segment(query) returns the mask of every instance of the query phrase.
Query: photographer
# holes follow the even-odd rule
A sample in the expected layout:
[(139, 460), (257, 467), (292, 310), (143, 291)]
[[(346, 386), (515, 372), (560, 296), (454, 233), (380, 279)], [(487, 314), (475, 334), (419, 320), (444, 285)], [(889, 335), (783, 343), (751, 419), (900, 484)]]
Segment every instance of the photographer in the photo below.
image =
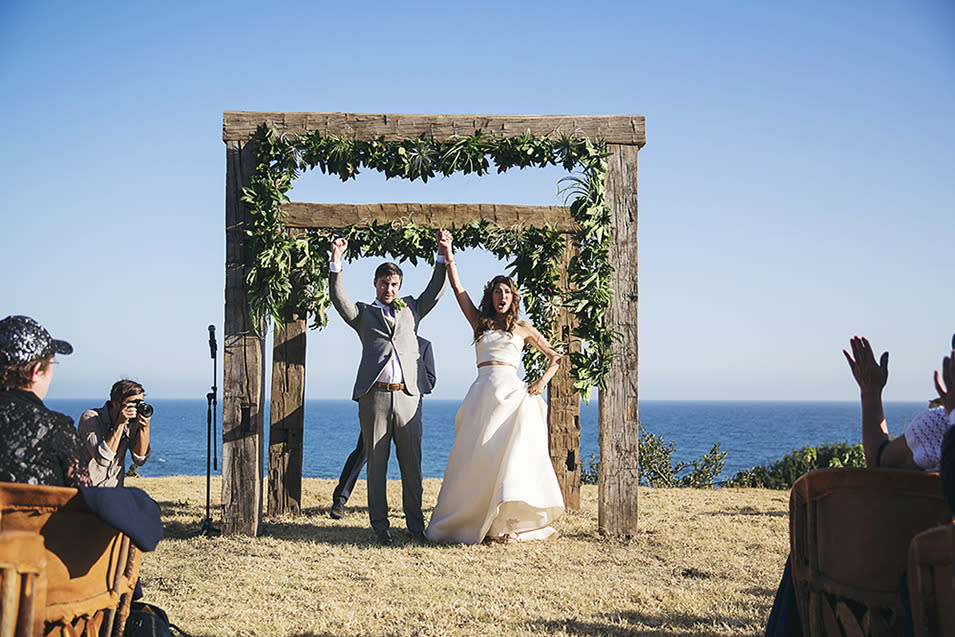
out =
[(84, 441), (92, 457), (89, 463), (89, 473), (94, 486), (114, 487), (123, 486), (125, 474), (125, 456), (128, 448), (133, 465), (142, 466), (150, 456), (150, 421), (153, 410), (151, 406), (144, 402), (144, 388), (138, 383), (125, 379), (116, 382), (111, 389), (109, 399), (102, 408), (89, 410), (82, 414), (78, 425), (79, 435)]

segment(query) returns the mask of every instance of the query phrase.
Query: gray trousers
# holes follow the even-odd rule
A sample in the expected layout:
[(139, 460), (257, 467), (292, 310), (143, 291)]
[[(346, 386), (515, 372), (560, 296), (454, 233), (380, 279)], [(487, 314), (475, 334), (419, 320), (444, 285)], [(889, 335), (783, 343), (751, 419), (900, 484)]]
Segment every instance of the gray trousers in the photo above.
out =
[(368, 508), (371, 526), (376, 531), (387, 530), (389, 526), (386, 487), (387, 470), (392, 439), (394, 441), (402, 482), (402, 503), (408, 532), (424, 532), (424, 523), (421, 505), (422, 495), (421, 448), (422, 429), (420, 405), (420, 396), (411, 396), (402, 391), (389, 391), (373, 388), (358, 400), (359, 418), (367, 459)]

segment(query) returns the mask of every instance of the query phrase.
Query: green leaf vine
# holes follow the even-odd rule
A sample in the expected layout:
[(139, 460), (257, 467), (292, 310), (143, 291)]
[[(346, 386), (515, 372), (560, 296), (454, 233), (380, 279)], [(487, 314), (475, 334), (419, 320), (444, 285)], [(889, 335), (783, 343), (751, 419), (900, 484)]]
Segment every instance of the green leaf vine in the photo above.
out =
[[(603, 389), (617, 334), (610, 329), (605, 316), (613, 293), (610, 286), (609, 239), (610, 210), (606, 203), (607, 150), (605, 142), (563, 133), (537, 138), (528, 132), (518, 137), (487, 136), (481, 131), (443, 141), (427, 137), (368, 141), (311, 133), (279, 136), (273, 128), (262, 123), (253, 135), (257, 164), (241, 199), (250, 209), (247, 245), (251, 257), (244, 270), (253, 325), (261, 325), (269, 318), (280, 322), (290, 308), (310, 319), (312, 328), (321, 329), (327, 324), (328, 292), (328, 255), (331, 241), (338, 235), (348, 239), (347, 260), (369, 257), (387, 257), (416, 264), (420, 258), (432, 264), (436, 248), (434, 228), (406, 219), (292, 233), (286, 229), (281, 208), (298, 175), (315, 167), (344, 181), (355, 178), (363, 168), (383, 172), (387, 178), (427, 179), (458, 173), (484, 175), (494, 168), (499, 174), (510, 169), (556, 165), (579, 172), (561, 180), (561, 190), (570, 201), (570, 213), (580, 228), (568, 236), (551, 227), (501, 226), (481, 219), (450, 227), (456, 249), (483, 248), (507, 263), (508, 272), (521, 288), (527, 318), (550, 340), (560, 347), (553, 334), (560, 307), (568, 307), (578, 317), (573, 336), (582, 342), (582, 351), (571, 355), (576, 389), (587, 401), (593, 388)], [(579, 247), (579, 255), (571, 260), (568, 273), (571, 290), (559, 289), (559, 264), (568, 237)], [(546, 359), (533, 348), (525, 348), (524, 366), (529, 377), (542, 374)]]

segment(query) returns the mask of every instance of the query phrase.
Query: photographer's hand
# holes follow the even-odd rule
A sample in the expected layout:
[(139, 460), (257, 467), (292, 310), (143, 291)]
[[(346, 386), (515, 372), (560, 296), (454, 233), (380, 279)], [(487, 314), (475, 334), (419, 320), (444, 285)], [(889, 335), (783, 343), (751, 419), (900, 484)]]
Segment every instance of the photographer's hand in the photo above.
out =
[(111, 404), (109, 409), (110, 425), (112, 428), (109, 434), (105, 439), (106, 446), (115, 453), (118, 448), (123, 436), (126, 432), (130, 421), (137, 416), (136, 406), (129, 404)]
[(131, 452), (139, 456), (146, 456), (149, 450), (150, 428), (150, 424), (151, 418), (143, 415), (137, 412), (135, 420), (135, 435), (131, 434), (132, 441)]

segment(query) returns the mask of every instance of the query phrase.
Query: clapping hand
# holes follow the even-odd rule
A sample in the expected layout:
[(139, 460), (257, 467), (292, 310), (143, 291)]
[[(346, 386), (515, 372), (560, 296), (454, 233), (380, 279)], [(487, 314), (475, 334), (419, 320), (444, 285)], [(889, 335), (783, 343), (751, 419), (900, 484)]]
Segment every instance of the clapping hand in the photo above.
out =
[(934, 376), (935, 386), (942, 401), (942, 405), (949, 415), (955, 408), (955, 349), (953, 349), (950, 356), (943, 358), (941, 373), (936, 369)]
[(888, 351), (882, 354), (878, 363), (876, 363), (871, 346), (866, 338), (855, 336), (850, 341), (852, 354), (845, 350), (843, 352), (848, 362), (854, 377), (863, 395), (870, 395), (874, 393), (881, 395), (882, 390), (886, 384), (888, 376)]

